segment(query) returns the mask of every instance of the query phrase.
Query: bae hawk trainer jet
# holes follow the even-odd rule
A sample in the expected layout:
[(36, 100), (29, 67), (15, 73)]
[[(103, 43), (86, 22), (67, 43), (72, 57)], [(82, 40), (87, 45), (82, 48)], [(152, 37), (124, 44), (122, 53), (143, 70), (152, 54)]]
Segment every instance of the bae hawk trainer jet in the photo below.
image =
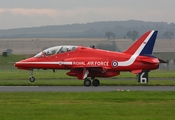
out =
[(121, 71), (129, 71), (134, 74), (138, 74), (142, 72), (143, 71), (148, 71), (156, 69), (159, 67), (160, 60), (152, 55), (152, 53), (157, 35), (158, 31), (154, 30), (151, 30), (142, 35), (130, 48), (123, 52), (117, 52), (99, 49), (93, 47), (93, 48), (81, 46), (65, 45), (52, 47), (45, 50), (44, 50), (33, 57), (23, 60), (20, 61), (15, 63), (15, 65), (18, 69), (29, 70), (31, 71), (30, 77), (30, 81), (34, 83), (35, 79), (33, 76), (33, 70), (36, 69), (53, 69), (54, 72), (56, 69), (67, 70), (71, 70), (66, 74), (70, 76), (75, 76), (80, 80), (84, 80), (84, 85), (88, 87), (92, 84), (94, 86), (100, 86), (100, 81), (95, 77), (110, 77), (119, 75)]

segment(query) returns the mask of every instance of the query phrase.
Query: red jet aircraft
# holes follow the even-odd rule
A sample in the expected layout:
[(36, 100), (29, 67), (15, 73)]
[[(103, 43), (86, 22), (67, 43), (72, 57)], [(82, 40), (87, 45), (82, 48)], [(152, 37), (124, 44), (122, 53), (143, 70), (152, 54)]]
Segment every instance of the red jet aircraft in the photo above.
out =
[[(160, 63), (159, 59), (153, 56), (152, 57), (152, 53), (156, 38), (158, 31), (154, 30), (152, 30), (147, 32), (138, 39), (129, 49), (124, 52), (117, 52), (87, 47), (81, 46), (71, 46), (67, 45), (63, 46), (57, 46), (49, 48), (41, 52), (34, 56), (34, 57), (23, 60), (20, 61), (15, 63), (15, 65), (18, 69), (29, 70), (31, 71), (30, 77), (30, 81), (34, 83), (35, 79), (33, 76), (33, 69), (53, 69), (54, 72), (56, 69), (71, 70), (66, 74), (70, 76), (75, 76), (80, 80), (84, 80), (84, 85), (86, 86), (90, 86), (92, 81), (93, 86), (99, 86), (100, 84), (99, 80), (94, 77), (109, 77), (116, 76), (120, 74), (120, 71), (129, 71), (135, 74), (141, 73), (143, 71), (148, 71), (153, 70), (158, 68)], [(90, 77), (91, 79), (87, 78)]]

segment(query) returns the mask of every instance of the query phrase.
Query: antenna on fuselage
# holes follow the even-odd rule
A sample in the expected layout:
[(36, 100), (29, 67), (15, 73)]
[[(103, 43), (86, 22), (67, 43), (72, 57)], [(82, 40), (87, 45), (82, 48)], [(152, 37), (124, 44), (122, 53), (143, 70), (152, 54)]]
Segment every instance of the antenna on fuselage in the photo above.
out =
[(94, 49), (95, 47), (95, 45), (90, 45), (89, 47)]

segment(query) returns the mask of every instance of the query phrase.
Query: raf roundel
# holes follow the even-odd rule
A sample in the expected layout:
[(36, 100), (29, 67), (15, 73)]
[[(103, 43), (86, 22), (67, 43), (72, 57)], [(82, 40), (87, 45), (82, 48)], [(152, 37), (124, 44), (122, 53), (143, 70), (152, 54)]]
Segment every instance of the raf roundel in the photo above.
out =
[(113, 61), (112, 62), (112, 67), (115, 68), (118, 66), (118, 62), (115, 60)]

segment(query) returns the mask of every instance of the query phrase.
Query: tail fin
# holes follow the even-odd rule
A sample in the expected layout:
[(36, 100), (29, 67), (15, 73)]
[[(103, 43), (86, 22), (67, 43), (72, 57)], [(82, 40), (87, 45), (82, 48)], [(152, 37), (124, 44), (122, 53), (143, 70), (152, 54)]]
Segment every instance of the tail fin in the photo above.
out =
[(152, 55), (152, 53), (154, 46), (158, 31), (154, 30), (150, 30), (152, 31), (149, 31), (142, 35), (129, 49), (124, 52), (124, 53), (134, 55), (132, 54), (139, 55)]

